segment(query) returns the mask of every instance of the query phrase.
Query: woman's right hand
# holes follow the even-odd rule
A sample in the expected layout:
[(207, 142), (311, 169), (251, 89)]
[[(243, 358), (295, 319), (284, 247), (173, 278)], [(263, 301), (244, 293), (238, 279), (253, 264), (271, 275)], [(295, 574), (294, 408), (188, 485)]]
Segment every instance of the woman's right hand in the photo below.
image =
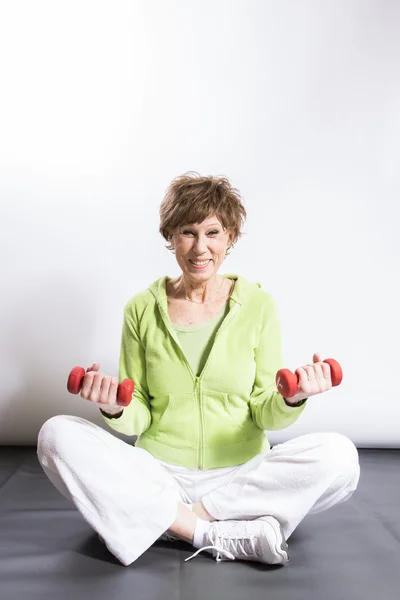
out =
[(97, 405), (101, 409), (111, 414), (118, 414), (123, 408), (117, 402), (118, 378), (109, 376), (99, 372), (100, 367), (100, 363), (94, 363), (91, 367), (87, 368), (84, 376), (80, 393), (81, 397)]

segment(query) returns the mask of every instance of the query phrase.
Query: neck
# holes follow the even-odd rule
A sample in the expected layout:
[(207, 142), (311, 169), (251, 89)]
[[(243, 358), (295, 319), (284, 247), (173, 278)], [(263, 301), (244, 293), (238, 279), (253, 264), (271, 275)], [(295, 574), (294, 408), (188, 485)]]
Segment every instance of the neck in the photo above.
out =
[(214, 296), (219, 294), (216, 293), (221, 289), (224, 282), (224, 277), (216, 275), (209, 279), (209, 280), (197, 283), (192, 281), (183, 275), (182, 275), (173, 283), (176, 298), (188, 299), (188, 300), (199, 303), (205, 303)]

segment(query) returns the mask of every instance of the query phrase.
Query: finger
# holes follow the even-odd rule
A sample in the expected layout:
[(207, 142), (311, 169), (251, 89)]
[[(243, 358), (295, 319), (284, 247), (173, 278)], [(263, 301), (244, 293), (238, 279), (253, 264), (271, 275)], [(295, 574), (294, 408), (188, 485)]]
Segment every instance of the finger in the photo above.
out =
[(329, 364), (323, 362), (321, 363), (321, 367), (323, 374), (323, 376), (325, 381), (326, 389), (330, 389), (332, 387), (331, 370)]
[(298, 376), (299, 377), (298, 386), (298, 392), (302, 392), (306, 394), (310, 393), (310, 381), (309, 381), (307, 373), (304, 367), (299, 367), (295, 372)]
[(319, 391), (325, 391), (327, 382), (326, 382), (323, 371), (322, 366), (323, 363), (320, 362), (314, 365), (314, 373), (318, 388)]
[(317, 374), (316, 372), (319, 366), (319, 365), (315, 364), (312, 366), (305, 366), (305, 369), (309, 383), (309, 394), (311, 395), (322, 392), (324, 388), (321, 378), (317, 379)]
[(303, 367), (306, 372), (307, 376), (307, 377), (310, 383), (314, 383), (316, 381), (315, 370), (315, 366), (313, 365), (306, 365)]
[(100, 392), (101, 388), (102, 380), (104, 376), (102, 373), (94, 372), (92, 386), (91, 391), (89, 396), (89, 400), (93, 402), (98, 402), (99, 400)]
[(109, 400), (110, 400), (112, 404), (117, 404), (117, 399), (118, 381), (118, 377), (114, 376), (116, 377), (112, 377), (109, 392)]
[(95, 373), (93, 372), (88, 372), (90, 373), (86, 373), (83, 379), (80, 395), (82, 398), (87, 399), (89, 398), (91, 392), (93, 381), (93, 380)]
[[(313, 375), (314, 376), (310, 375), (310, 380), (312, 384), (312, 389), (313, 393), (320, 393), (326, 391), (330, 387), (329, 383), (325, 378), (322, 365), (326, 363), (320, 362), (314, 364), (312, 368), (313, 370)], [(314, 377), (314, 380), (311, 378)]]
[(111, 383), (111, 377), (109, 376), (104, 376), (101, 382), (99, 394), (99, 399), (98, 401), (103, 404), (107, 404), (109, 400), (109, 390)]

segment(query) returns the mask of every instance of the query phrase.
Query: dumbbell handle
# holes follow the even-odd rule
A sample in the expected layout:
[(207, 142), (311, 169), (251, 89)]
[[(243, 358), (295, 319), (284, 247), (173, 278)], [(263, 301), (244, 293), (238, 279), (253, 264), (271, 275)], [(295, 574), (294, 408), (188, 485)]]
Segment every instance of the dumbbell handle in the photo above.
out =
[[(289, 399), (297, 393), (299, 378), (298, 374), (294, 373), (287, 369), (280, 369), (276, 375), (276, 384), (279, 392), (284, 398)], [(328, 358), (323, 361), (329, 365), (331, 369), (331, 378), (333, 386), (338, 386), (341, 382), (343, 378), (342, 368), (338, 362), (332, 358)]]
[[(128, 406), (130, 404), (134, 390), (134, 382), (130, 379), (125, 379), (118, 385), (117, 396), (117, 404), (124, 407)], [(67, 386), (68, 391), (73, 394), (78, 394), (82, 387), (83, 380), (85, 373), (85, 368), (78, 366), (72, 369), (68, 377)]]

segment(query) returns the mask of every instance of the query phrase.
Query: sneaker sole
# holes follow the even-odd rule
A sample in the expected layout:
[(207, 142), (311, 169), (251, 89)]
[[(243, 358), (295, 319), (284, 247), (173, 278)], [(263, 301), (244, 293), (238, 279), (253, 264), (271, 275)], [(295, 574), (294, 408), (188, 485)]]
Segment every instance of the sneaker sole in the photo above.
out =
[(269, 524), (273, 529), (275, 534), (275, 538), (276, 542), (274, 547), (272, 548), (274, 553), (278, 560), (268, 564), (285, 564), (289, 561), (288, 550), (288, 545), (285, 539), (283, 531), (281, 526), (279, 522), (273, 517), (266, 519), (262, 519), (264, 522)]

